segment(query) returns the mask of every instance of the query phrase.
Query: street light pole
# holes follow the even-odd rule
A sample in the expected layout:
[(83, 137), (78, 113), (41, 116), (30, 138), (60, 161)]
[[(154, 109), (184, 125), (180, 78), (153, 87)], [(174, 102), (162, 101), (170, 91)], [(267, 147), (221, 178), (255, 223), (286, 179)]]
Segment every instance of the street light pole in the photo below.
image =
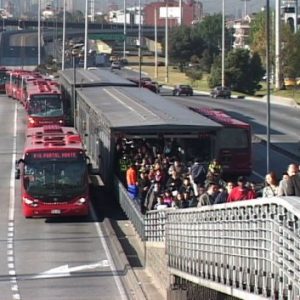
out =
[(41, 63), (41, 0), (38, 0), (38, 65), (42, 64)]
[(168, 0), (166, 0), (166, 7), (165, 14), (166, 12), (165, 19), (165, 71), (166, 75), (165, 78), (165, 82), (168, 83), (169, 81), (168, 58)]
[(62, 70), (66, 69), (65, 68), (65, 46), (66, 30), (66, 0), (64, 0), (63, 3), (63, 29), (62, 46)]
[(139, 62), (139, 87), (141, 87), (141, 81), (142, 73), (141, 62), (142, 58), (141, 49), (141, 0), (139, 0), (139, 19), (138, 34), (139, 46), (138, 50)]
[(275, 13), (275, 87), (278, 91), (279, 90), (281, 86), (281, 80), (280, 76), (281, 72), (280, 60), (281, 46), (281, 27), (280, 6), (281, 8), (280, 0), (276, 0)]
[(86, 71), (87, 67), (87, 60), (88, 44), (88, 0), (86, 0), (85, 3), (85, 35), (84, 52), (84, 68)]
[(155, 77), (157, 80), (158, 76), (158, 60), (157, 45), (157, 41), (158, 43), (157, 38), (157, 10), (155, 7), (154, 12), (154, 25), (155, 33), (154, 31), (155, 39)]
[(75, 128), (77, 128), (76, 119), (76, 114), (77, 116), (76, 109), (77, 106), (76, 101), (76, 53), (73, 49), (72, 53), (73, 61), (73, 84), (72, 97), (73, 115), (73, 124)]
[(222, 47), (222, 64), (221, 84), (223, 88), (225, 85), (225, 0), (222, 0)]
[(127, 14), (126, 13), (126, 0), (124, 0), (124, 4), (123, 2), (124, 6), (123, 8), (124, 10), (124, 24), (123, 33), (124, 37), (122, 38), (124, 38), (123, 43), (123, 57), (125, 60), (126, 56), (126, 23), (127, 25), (126, 18)]
[(266, 62), (267, 92), (267, 122), (266, 127), (267, 143), (266, 164), (266, 171), (269, 172), (270, 168), (270, 23), (270, 1), (266, 0)]

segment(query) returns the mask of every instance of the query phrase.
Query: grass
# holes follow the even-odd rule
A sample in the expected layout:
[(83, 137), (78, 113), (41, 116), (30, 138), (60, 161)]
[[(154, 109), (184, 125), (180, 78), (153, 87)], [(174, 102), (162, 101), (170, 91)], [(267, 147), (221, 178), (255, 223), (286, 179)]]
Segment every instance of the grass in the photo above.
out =
[[(154, 56), (144, 56), (143, 59), (143, 63), (141, 68), (143, 72), (147, 73), (150, 77), (157, 81), (161, 84), (171, 85), (172, 86), (178, 84), (188, 84), (192, 85), (194, 89), (198, 89), (204, 91), (210, 91), (208, 84), (207, 78), (207, 74), (204, 74), (202, 80), (192, 82), (184, 73), (180, 72), (178, 68), (171, 66), (168, 67), (168, 81), (167, 79), (166, 66), (159, 66), (157, 69), (157, 77), (156, 77), (154, 65), (146, 65), (154, 61)], [(271, 94), (276, 96), (288, 98), (293, 98), (300, 106), (300, 88), (290, 88), (283, 90), (275, 91), (271, 86)], [(129, 55), (128, 60), (129, 64), (134, 63), (133, 69), (137, 71), (139, 70), (138, 61), (138, 57), (132, 56), (131, 58)], [(267, 94), (266, 84), (263, 81), (261, 90), (257, 92), (255, 96), (261, 97)], [(164, 62), (164, 58), (160, 57), (159, 56), (158, 61)], [(245, 96), (245, 94), (233, 92), (237, 95)]]

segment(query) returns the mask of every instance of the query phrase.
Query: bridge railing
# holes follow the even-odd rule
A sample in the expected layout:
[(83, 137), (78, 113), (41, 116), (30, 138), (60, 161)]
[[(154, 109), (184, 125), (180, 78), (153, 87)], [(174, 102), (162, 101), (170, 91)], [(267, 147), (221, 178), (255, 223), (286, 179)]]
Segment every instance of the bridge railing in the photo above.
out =
[(136, 202), (130, 198), (126, 189), (121, 181), (116, 177), (115, 176), (114, 183), (114, 189), (117, 199), (119, 202), (121, 207), (130, 221), (131, 221), (136, 231), (142, 240), (145, 240), (145, 230), (144, 217), (141, 213)]
[(166, 212), (165, 237), (170, 270), (173, 274), (191, 281), (243, 299), (257, 299), (261, 298), (282, 299), (299, 299), (300, 291), (300, 229), (299, 225), (300, 207), (300, 199), (296, 197), (284, 198), (260, 199), (206, 207), (199, 209), (171, 210)]
[(206, 207), (199, 209), (190, 209), (176, 210), (170, 209), (148, 212), (145, 217), (145, 238), (149, 241), (165, 241), (169, 260), (169, 266), (173, 274), (191, 281), (223, 292), (237, 297), (253, 299), (257, 298), (288, 299), (300, 299), (300, 224), (299, 220), (300, 212), (300, 199), (296, 197), (284, 198), (260, 199)]

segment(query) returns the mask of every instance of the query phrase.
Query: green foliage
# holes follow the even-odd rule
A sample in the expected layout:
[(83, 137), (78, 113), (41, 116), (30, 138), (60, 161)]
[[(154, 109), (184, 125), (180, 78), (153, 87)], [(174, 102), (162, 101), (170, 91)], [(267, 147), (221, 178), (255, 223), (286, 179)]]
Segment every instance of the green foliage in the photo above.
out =
[[(183, 66), (190, 62), (199, 63), (204, 71), (209, 71), (211, 67), (214, 57), (217, 56), (220, 51), (221, 40), (222, 36), (222, 17), (219, 13), (215, 15), (208, 16), (203, 19), (203, 21), (191, 27), (186, 26), (174, 27), (171, 31), (169, 37), (169, 56), (171, 61), (179, 65), (180, 69), (184, 69)], [(229, 50), (232, 39), (231, 33), (226, 29), (226, 46)]]
[(190, 34), (191, 30), (189, 27), (185, 26), (179, 26), (181, 27), (177, 27), (173, 28), (170, 34), (168, 47), (169, 49), (169, 58), (175, 63), (179, 65), (182, 65), (186, 63), (190, 58), (193, 54), (191, 43), (192, 43)]
[[(264, 69), (261, 62), (260, 56), (255, 52), (251, 57), (249, 51), (244, 49), (236, 49), (228, 53), (225, 62), (225, 85), (230, 87), (234, 90), (240, 92), (246, 93), (252, 95), (260, 88), (259, 82), (264, 74)], [(209, 83), (210, 87), (221, 85), (221, 66), (220, 57), (214, 61), (209, 79)]]
[(217, 57), (216, 57), (212, 65), (210, 74), (208, 77), (208, 84), (210, 88), (212, 88), (216, 86), (221, 85), (221, 71), (222, 73), (221, 66), (221, 57), (219, 56)]
[(200, 69), (194, 68), (189, 68), (191, 69), (187, 69), (185, 73), (189, 78), (192, 82), (192, 83), (196, 81), (197, 80), (201, 80), (203, 77), (203, 73)]

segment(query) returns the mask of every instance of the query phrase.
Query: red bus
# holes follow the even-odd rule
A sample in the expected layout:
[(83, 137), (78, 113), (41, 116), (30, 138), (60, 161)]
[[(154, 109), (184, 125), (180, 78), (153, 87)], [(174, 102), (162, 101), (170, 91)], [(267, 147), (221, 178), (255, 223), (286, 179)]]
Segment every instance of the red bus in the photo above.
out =
[(65, 115), (64, 110), (65, 110), (63, 98), (61, 93), (59, 84), (55, 81), (42, 79), (37, 79), (35, 80), (31, 80), (26, 82), (26, 86), (23, 90), (23, 96), (20, 102), (23, 102), (28, 115), (28, 127), (37, 127), (45, 125), (55, 124), (60, 125), (65, 125)]
[(42, 80), (43, 78), (44, 77), (40, 74), (36, 72), (31, 72), (33, 73), (28, 73), (20, 74), (18, 77), (18, 79), (15, 94), (14, 92), (15, 99), (16, 99), (22, 103), (25, 106), (27, 98), (27, 92), (26, 94), (27, 88), (27, 84), (32, 81), (39, 79)]
[(18, 88), (21, 86), (21, 78), (23, 74), (29, 74), (33, 72), (31, 71), (20, 69), (16, 69), (18, 70), (11, 70), (7, 71), (7, 76), (5, 86), (5, 91), (7, 96), (16, 99), (16, 96)]
[(242, 175), (249, 176), (252, 171), (252, 157), (251, 134), (251, 128), (250, 124), (241, 121), (233, 118), (221, 111), (208, 108), (191, 108), (192, 110), (224, 126), (216, 132), (215, 145), (215, 157), (218, 159), (222, 166), (224, 175), (231, 175), (235, 176)]
[(16, 166), (16, 179), (21, 178), (21, 191), (23, 215), (27, 218), (34, 217), (73, 216), (86, 216), (89, 211), (89, 190), (87, 160), (81, 139), (77, 131), (71, 127), (63, 127), (55, 125), (50, 125), (42, 127), (28, 129), (25, 144), (23, 159), (19, 160)]

